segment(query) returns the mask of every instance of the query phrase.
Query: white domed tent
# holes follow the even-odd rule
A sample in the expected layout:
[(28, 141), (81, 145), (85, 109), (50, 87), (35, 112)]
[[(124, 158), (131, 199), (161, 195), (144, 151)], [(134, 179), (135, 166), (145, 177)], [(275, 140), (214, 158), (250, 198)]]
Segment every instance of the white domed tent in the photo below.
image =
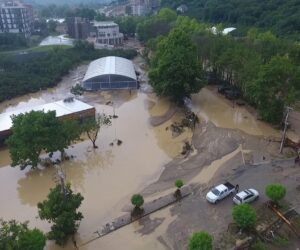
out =
[(100, 90), (123, 89), (137, 89), (138, 87), (137, 79), (134, 68), (133, 63), (129, 60), (124, 58), (118, 57), (110, 56), (108, 57), (104, 57), (91, 62), (85, 75), (82, 84), (84, 89), (89, 90)]

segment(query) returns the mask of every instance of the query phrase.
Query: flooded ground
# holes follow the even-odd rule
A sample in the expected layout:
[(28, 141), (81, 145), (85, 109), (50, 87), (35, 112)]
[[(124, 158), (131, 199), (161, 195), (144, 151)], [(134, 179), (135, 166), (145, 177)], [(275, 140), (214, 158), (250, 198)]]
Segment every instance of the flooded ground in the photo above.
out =
[[(119, 117), (113, 120), (111, 127), (102, 130), (97, 141), (98, 149), (94, 150), (90, 141), (86, 140), (75, 144), (67, 150), (68, 154), (74, 156), (72, 160), (64, 162), (61, 166), (74, 190), (83, 194), (84, 200), (80, 209), (84, 216), (76, 237), (79, 245), (84, 243), (93, 236), (93, 232), (111, 219), (130, 209), (130, 198), (132, 194), (139, 192), (159, 178), (166, 164), (179, 156), (184, 142), (192, 140), (193, 133), (187, 129), (180, 135), (174, 138), (169, 128), (173, 122), (182, 120), (182, 115), (178, 113), (153, 128), (150, 122), (151, 118), (159, 117), (163, 119), (170, 110), (171, 106), (167, 99), (158, 99), (152, 94), (147, 94), (140, 91), (130, 93), (126, 91), (116, 92), (88, 93), (78, 99), (95, 106), (97, 111), (109, 114), (115, 114)], [(57, 180), (55, 168), (43, 168), (36, 170), (28, 170), (22, 171), (18, 168), (11, 168), (8, 149), (0, 149), (0, 189), (6, 191), (0, 193), (1, 204), (0, 213), (4, 219), (15, 219), (19, 221), (29, 220), (31, 226), (35, 226), (45, 231), (49, 230), (49, 224), (38, 219), (36, 204), (46, 198), (50, 188), (55, 186)], [(177, 218), (170, 213), (169, 207), (101, 239), (96, 240), (79, 249), (119, 249), (121, 245), (124, 250), (141, 249), (167, 249), (167, 238), (163, 237), (168, 227)], [(257, 121), (254, 116), (242, 107), (233, 107), (209, 89), (204, 89), (198, 94), (193, 96), (193, 110), (204, 120), (211, 121), (217, 126), (227, 128), (239, 129), (249, 134), (256, 135), (276, 135), (280, 133), (264, 123)], [(72, 72), (55, 88), (11, 100), (0, 104), (0, 112), (11, 111), (20, 107), (33, 106), (63, 99), (69, 95), (70, 88), (81, 80), (85, 72), (87, 65), (82, 65)], [(204, 183), (215, 174), (225, 162), (241, 152), (241, 147), (229, 152), (222, 159), (214, 161), (211, 165), (207, 165), (193, 181), (199, 183)], [(61, 249), (49, 241), (47, 249)], [(116, 139), (120, 139), (123, 143), (119, 146), (115, 145)], [(65, 249), (72, 249), (71, 243)], [(176, 176), (176, 168), (172, 174)], [(204, 153), (200, 151), (194, 154)]]
[[(96, 107), (97, 112), (104, 112), (111, 115), (115, 113), (119, 118), (112, 120), (112, 126), (108, 128), (103, 128), (97, 141), (98, 149), (94, 150), (90, 141), (86, 140), (75, 144), (66, 151), (75, 158), (60, 165), (66, 174), (66, 178), (71, 184), (74, 190), (83, 194), (84, 200), (80, 209), (84, 215), (77, 238), (79, 243), (84, 242), (92, 236), (94, 231), (111, 219), (121, 214), (123, 209), (130, 204), (131, 195), (138, 192), (158, 178), (163, 169), (164, 165), (181, 152), (183, 142), (190, 134), (186, 133), (177, 138), (173, 139), (171, 133), (165, 133), (165, 127), (160, 126), (152, 128), (149, 122), (152, 108), (154, 115), (163, 115), (166, 110), (167, 102), (161, 102), (154, 97), (140, 92), (136, 93), (122, 92), (87, 93), (80, 99)], [(46, 198), (50, 188), (55, 186), (58, 180), (54, 168), (41, 168), (37, 170), (26, 169), (22, 171), (18, 168), (11, 168), (9, 155), (7, 149), (0, 149), (0, 188), (7, 191), (1, 192), (0, 199), (5, 201), (0, 207), (1, 216), (5, 219), (15, 219), (19, 221), (29, 220), (31, 226), (35, 226), (45, 231), (49, 230), (49, 224), (37, 218), (37, 203)], [(14, 110), (21, 107), (28, 107), (61, 99), (69, 95), (69, 90), (82, 76), (86, 66), (81, 66), (55, 88), (5, 102), (0, 105), (1, 112)], [(124, 230), (124, 241), (129, 234), (133, 239), (127, 249), (136, 249), (145, 244), (144, 237), (139, 237), (140, 227), (133, 225)], [(100, 239), (91, 246), (87, 245), (85, 249), (96, 249), (95, 244), (103, 249), (114, 249), (107, 240)], [(160, 242), (154, 240), (154, 236), (148, 236), (149, 249), (159, 249)], [(61, 249), (52, 243), (48, 243), (48, 249)], [(120, 139), (123, 143), (119, 146), (115, 145), (116, 139)], [(122, 238), (117, 231), (110, 238), (115, 237)], [(114, 104), (104, 105), (109, 101)], [(180, 114), (173, 118), (180, 119)], [(68, 244), (67, 249), (73, 247)], [(151, 102), (151, 106), (146, 104)]]
[(40, 44), (38, 45), (41, 46), (58, 45), (68, 45), (72, 46), (73, 44), (74, 39), (67, 38), (66, 35), (60, 35), (58, 36), (49, 36), (42, 40)]
[(226, 128), (239, 129), (249, 134), (254, 135), (275, 136), (279, 136), (279, 131), (272, 128), (270, 125), (260, 121), (244, 107), (241, 107), (237, 105), (234, 105), (229, 101), (218, 95), (214, 89), (203, 88), (198, 94), (192, 96), (193, 110), (194, 112), (201, 117), (206, 121), (211, 121), (217, 126)]

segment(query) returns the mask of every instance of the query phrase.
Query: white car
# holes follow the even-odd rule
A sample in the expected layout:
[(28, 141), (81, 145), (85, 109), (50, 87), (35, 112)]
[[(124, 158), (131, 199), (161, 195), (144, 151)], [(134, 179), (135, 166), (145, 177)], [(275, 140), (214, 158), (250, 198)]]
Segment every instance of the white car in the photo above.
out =
[(219, 186), (214, 187), (207, 193), (206, 198), (208, 202), (215, 204), (219, 201), (223, 199), (231, 194), (235, 193), (235, 186), (228, 182), (226, 182), (226, 183), (218, 185)]
[(240, 204), (249, 203), (258, 199), (259, 198), (259, 194), (257, 190), (253, 189), (246, 189), (236, 194), (233, 199), (233, 202), (238, 205)]

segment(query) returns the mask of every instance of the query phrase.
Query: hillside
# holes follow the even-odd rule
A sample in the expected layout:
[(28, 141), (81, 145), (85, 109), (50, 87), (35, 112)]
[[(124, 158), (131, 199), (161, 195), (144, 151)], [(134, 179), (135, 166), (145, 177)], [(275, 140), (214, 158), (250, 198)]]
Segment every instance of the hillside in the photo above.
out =
[(162, 0), (162, 6), (175, 9), (181, 4), (185, 4), (188, 6), (188, 10), (186, 14), (194, 17), (202, 21), (214, 23), (221, 23), (244, 26), (248, 27), (253, 26), (271, 31), (281, 36), (288, 36), (299, 39), (300, 27), (300, 0), (270, 0), (266, 1), (256, 0), (180, 0)]

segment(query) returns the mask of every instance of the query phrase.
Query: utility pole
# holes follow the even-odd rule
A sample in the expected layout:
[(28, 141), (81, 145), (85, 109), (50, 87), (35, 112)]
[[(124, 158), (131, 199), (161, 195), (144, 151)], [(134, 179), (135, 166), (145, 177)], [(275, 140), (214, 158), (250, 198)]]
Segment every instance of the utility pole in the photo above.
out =
[(292, 107), (287, 107), (287, 111), (284, 124), (284, 129), (281, 142), (279, 153), (282, 153), (283, 148), (286, 135), (287, 128), (288, 124), (288, 120), (289, 112), (294, 109), (290, 108)]

